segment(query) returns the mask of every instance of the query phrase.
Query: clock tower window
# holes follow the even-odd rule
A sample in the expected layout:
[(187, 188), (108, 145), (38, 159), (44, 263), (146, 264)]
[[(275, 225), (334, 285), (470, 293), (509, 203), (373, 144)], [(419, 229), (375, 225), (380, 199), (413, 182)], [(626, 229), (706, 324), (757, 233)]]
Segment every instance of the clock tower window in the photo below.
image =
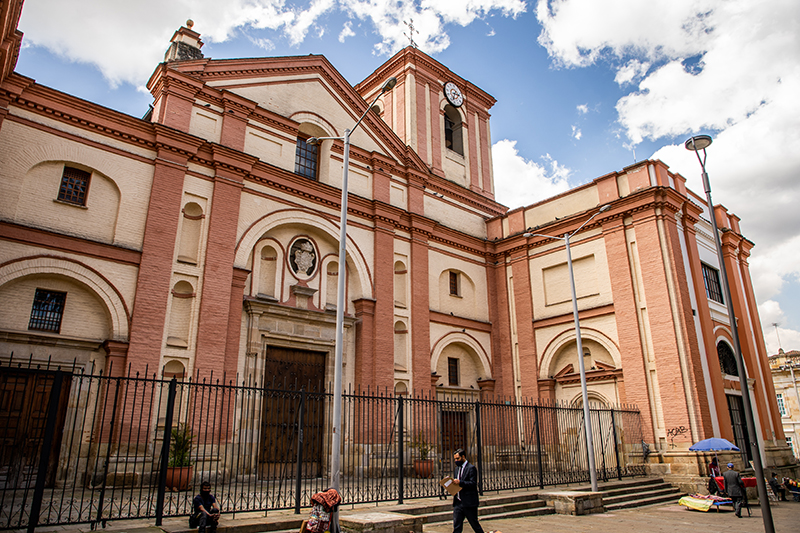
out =
[(462, 123), (460, 114), (452, 105), (446, 105), (444, 109), (444, 122), (445, 144), (446, 148), (463, 156)]

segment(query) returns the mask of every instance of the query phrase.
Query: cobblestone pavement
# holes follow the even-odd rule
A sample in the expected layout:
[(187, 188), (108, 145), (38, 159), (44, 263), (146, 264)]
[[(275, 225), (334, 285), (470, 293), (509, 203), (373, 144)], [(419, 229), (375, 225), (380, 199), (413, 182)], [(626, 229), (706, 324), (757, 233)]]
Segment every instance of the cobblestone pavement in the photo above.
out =
[[(723, 533), (727, 532), (744, 533), (755, 533), (764, 532), (763, 518), (759, 506), (751, 506), (752, 517), (747, 517), (747, 511), (743, 509), (743, 519), (736, 518), (732, 510), (719, 512), (713, 511), (705, 512), (693, 511), (676, 504), (670, 504), (584, 516), (551, 515), (513, 519), (480, 521), (486, 533), (494, 530), (503, 533), (567, 532), (572, 533), (602, 532), (615, 533)], [(800, 502), (780, 502), (772, 508), (775, 533), (800, 533)], [(424, 526), (424, 533), (452, 533), (452, 523), (440, 523)], [(473, 531), (465, 521), (464, 531), (468, 533)]]

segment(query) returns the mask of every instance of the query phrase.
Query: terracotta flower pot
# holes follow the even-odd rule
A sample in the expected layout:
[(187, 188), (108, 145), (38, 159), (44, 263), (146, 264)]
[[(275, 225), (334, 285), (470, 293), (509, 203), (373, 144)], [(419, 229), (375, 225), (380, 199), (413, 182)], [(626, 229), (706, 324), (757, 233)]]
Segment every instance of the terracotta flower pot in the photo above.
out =
[(424, 478), (429, 478), (432, 476), (434, 467), (434, 459), (415, 459), (414, 464), (415, 470), (417, 477)]
[(184, 491), (189, 489), (192, 476), (192, 466), (188, 466), (186, 467), (168, 467), (166, 475), (166, 488), (175, 491)]

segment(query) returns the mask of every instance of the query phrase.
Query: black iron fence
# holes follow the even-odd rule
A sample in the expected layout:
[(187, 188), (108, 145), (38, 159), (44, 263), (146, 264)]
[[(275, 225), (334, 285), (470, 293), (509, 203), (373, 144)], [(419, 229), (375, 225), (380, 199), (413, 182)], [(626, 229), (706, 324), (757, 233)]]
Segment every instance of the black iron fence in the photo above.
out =
[[(328, 488), (332, 397), (327, 391), (290, 390), (224, 380), (160, 379), (153, 375), (115, 377), (89, 371), (4, 363), (0, 367), (0, 530), (72, 523), (104, 524), (110, 520), (153, 517), (158, 525), (163, 517), (188, 515), (201, 480), (210, 480), (223, 513), (307, 507), (313, 493)], [(442, 495), (438, 480), (453, 472), (452, 453), (457, 448), (465, 449), (471, 462), (478, 466), (482, 492), (587, 481), (589, 476), (582, 408), (488, 397), (466, 392), (417, 398), (350, 390), (343, 395), (343, 427), (340, 489), (345, 503), (392, 501)], [(645, 474), (639, 411), (634, 408), (591, 408), (598, 477), (605, 479)]]

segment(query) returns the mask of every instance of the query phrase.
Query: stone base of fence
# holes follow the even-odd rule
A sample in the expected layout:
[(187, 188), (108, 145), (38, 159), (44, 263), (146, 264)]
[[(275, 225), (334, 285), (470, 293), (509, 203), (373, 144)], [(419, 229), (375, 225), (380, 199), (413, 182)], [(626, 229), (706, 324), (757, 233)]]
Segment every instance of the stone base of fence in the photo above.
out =
[(344, 516), (340, 517), (340, 527), (344, 533), (422, 533), (426, 517), (396, 513), (376, 512), (368, 512), (355, 515)]
[(581, 515), (600, 513), (605, 512), (601, 493), (597, 492), (571, 491), (551, 491), (549, 492), (539, 492), (537, 497), (546, 501), (548, 506), (552, 506), (558, 514)]

